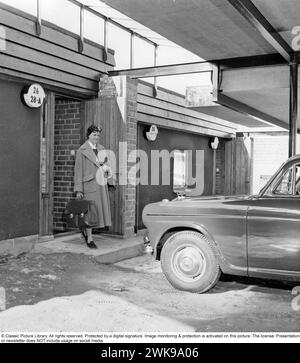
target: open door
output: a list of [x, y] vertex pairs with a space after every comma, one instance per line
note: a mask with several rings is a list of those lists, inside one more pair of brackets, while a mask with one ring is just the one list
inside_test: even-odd
[[[83, 132], [85, 136], [88, 127], [92, 124], [94, 124], [102, 128], [102, 132], [100, 136], [100, 142], [107, 150], [111, 150], [115, 157], [114, 176], [116, 180], [116, 190], [109, 192], [112, 220], [112, 227], [110, 227], [109, 233], [117, 235], [122, 235], [124, 226], [123, 225], [123, 206], [124, 190], [125, 186], [119, 186], [119, 172], [118, 168], [119, 152], [119, 142], [122, 141], [123, 130], [125, 126], [115, 97], [106, 97], [108, 98], [88, 100], [82, 102], [83, 106], [82, 114], [83, 118]], [[112, 160], [110, 160], [111, 165], [112, 167]]]

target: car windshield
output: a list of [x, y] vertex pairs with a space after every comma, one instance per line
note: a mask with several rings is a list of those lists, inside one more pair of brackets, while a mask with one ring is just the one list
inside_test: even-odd
[[300, 195], [300, 164], [298, 161], [297, 163], [290, 165], [286, 168], [282, 169], [275, 178], [273, 178], [267, 189], [265, 186], [260, 192], [260, 196], [265, 190], [265, 194], [270, 196], [272, 195], [283, 196], [287, 196]]

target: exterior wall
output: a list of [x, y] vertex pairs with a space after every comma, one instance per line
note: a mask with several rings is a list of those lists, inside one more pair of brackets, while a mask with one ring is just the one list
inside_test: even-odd
[[[213, 164], [213, 151], [209, 147], [209, 138], [205, 136], [158, 127], [158, 135], [156, 141], [148, 141], [143, 135], [144, 127], [147, 125], [139, 123], [138, 127], [139, 149], [146, 152], [148, 159], [148, 185], [138, 185], [137, 189], [138, 217], [138, 229], [143, 229], [144, 227], [142, 220], [142, 211], [146, 204], [157, 202], [163, 199], [173, 199], [177, 196], [173, 189], [174, 163], [170, 159], [170, 170], [169, 179], [170, 183], [167, 185], [163, 185], [161, 178], [160, 178], [159, 185], [152, 185], [151, 182], [152, 174], [151, 155], [152, 151], [156, 150], [159, 152], [166, 150], [170, 153], [175, 150], [190, 150], [193, 152], [192, 157], [192, 176], [196, 177], [196, 163], [201, 161], [196, 159], [196, 151], [199, 150], [204, 151], [204, 170], [201, 170], [201, 175], [197, 175], [198, 179], [204, 174], [204, 189], [202, 195], [212, 195]], [[164, 173], [162, 162], [160, 162], [159, 171], [160, 176]], [[196, 185], [191, 185], [190, 190], [194, 189]]]
[[54, 149], [54, 198], [53, 219], [54, 231], [63, 231], [66, 229], [66, 225], [63, 219], [63, 214], [66, 205], [70, 198], [74, 196], [73, 191], [74, 184], [73, 180], [74, 174], [75, 156], [71, 155], [71, 151], [79, 149], [81, 142], [81, 122], [80, 118], [81, 102], [67, 99], [63, 99], [59, 100], [56, 100], [55, 110]]
[[20, 96], [24, 84], [0, 80], [0, 107], [1, 111], [0, 120], [1, 125], [0, 142], [0, 168], [1, 172], [0, 185], [0, 241], [0, 247], [7, 239], [13, 248], [18, 238], [30, 236], [37, 236], [39, 232], [39, 208], [40, 164], [40, 137], [41, 109], [32, 109], [27, 107], [22, 104]]

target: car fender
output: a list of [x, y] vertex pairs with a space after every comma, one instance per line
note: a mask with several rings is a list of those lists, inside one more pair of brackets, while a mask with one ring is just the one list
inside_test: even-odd
[[185, 230], [193, 230], [200, 233], [206, 237], [209, 241], [213, 247], [215, 253], [220, 265], [222, 265], [226, 262], [222, 253], [217, 243], [213, 237], [209, 232], [203, 225], [194, 223], [183, 223], [178, 226], [170, 225], [166, 226], [165, 230], [160, 233], [160, 236], [157, 236], [157, 242], [155, 248], [154, 246], [154, 251], [156, 259], [160, 259], [160, 252], [164, 244], [170, 235], [177, 232]]

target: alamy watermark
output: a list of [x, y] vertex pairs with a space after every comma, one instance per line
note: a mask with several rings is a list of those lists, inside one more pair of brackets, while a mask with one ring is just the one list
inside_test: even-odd
[[[152, 150], [148, 152], [141, 150], [129, 150], [127, 142], [119, 142], [119, 149], [117, 153], [111, 150], [103, 150], [98, 152], [98, 161], [108, 160], [110, 170], [113, 176], [118, 175], [118, 181], [119, 185], [149, 185], [153, 186], [164, 185], [173, 185], [173, 187], [193, 187], [193, 192], [199, 195], [203, 194], [204, 188], [204, 150]], [[99, 168], [96, 177], [97, 183], [100, 185], [106, 184], [107, 181], [103, 174], [108, 171], [104, 164], [104, 168]]]
[[292, 295], [296, 295], [293, 299], [291, 304], [294, 311], [299, 312], [300, 310], [300, 286], [295, 286], [292, 291]]
[[300, 49], [300, 26], [294, 26], [291, 32], [294, 37], [293, 36], [292, 43], [292, 49], [295, 51], [299, 51]]

